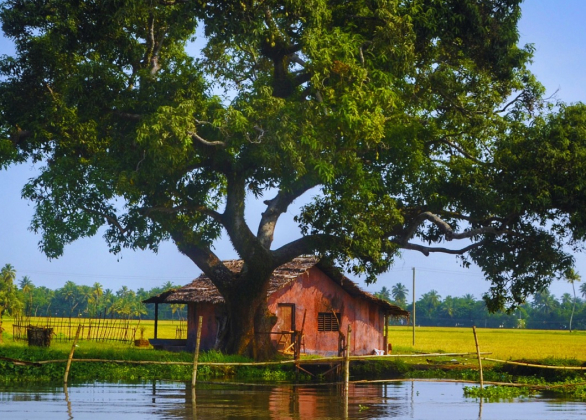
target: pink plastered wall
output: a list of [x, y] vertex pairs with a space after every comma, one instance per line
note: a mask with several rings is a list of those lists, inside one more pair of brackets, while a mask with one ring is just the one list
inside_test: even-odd
[[[307, 273], [300, 276], [296, 281], [274, 293], [269, 299], [269, 310], [279, 316], [279, 303], [295, 304], [295, 330], [301, 330], [305, 312], [304, 339], [304, 349], [306, 353], [313, 354], [335, 355], [338, 351], [338, 332], [318, 331], [318, 312], [331, 312], [341, 313], [341, 330], [346, 336], [349, 323], [352, 329], [351, 340], [351, 355], [358, 355], [371, 354], [374, 349], [385, 349], [383, 333], [384, 315], [376, 305], [366, 300], [353, 297], [318, 268], [313, 266]], [[277, 333], [279, 322], [272, 331]]]

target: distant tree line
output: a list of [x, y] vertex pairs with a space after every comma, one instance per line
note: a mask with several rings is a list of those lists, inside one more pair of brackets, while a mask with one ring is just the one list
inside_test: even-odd
[[[67, 317], [113, 318], [134, 319], [154, 319], [154, 305], [146, 305], [141, 302], [150, 297], [171, 289], [179, 287], [168, 281], [161, 286], [152, 288], [148, 290], [141, 288], [135, 291], [131, 290], [126, 286], [122, 286], [116, 291], [103, 287], [98, 281], [91, 286], [83, 285], [78, 285], [72, 281], [68, 281], [60, 288], [54, 290], [43, 286], [35, 286], [32, 280], [27, 276], [23, 276], [20, 280], [16, 280], [16, 271], [12, 265], [6, 264], [0, 271], [0, 316]], [[159, 318], [181, 320], [186, 318], [186, 305], [159, 305]]]
[[[533, 295], [533, 299], [521, 305], [515, 310], [509, 313], [502, 311], [494, 313], [489, 312], [484, 301], [469, 294], [459, 297], [447, 296], [443, 299], [436, 290], [432, 290], [422, 295], [416, 302], [416, 324], [422, 326], [458, 326], [469, 327], [473, 326], [495, 328], [564, 329], [586, 329], [586, 283], [580, 286], [577, 293], [564, 293], [558, 300], [547, 288]], [[409, 291], [405, 285], [398, 283], [389, 289], [384, 287], [374, 295], [402, 307], [412, 312], [414, 304], [406, 302]], [[397, 325], [402, 321], [391, 321]], [[573, 281], [569, 280], [573, 286]]]

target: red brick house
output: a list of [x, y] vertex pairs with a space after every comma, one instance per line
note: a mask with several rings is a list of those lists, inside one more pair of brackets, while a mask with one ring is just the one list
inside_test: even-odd
[[[313, 257], [300, 257], [276, 269], [273, 273], [268, 293], [268, 309], [277, 316], [277, 322], [271, 332], [272, 341], [279, 351], [290, 351], [293, 337], [301, 337], [301, 352], [309, 354], [338, 355], [341, 344], [340, 340], [346, 333], [348, 325], [352, 326], [351, 355], [372, 354], [375, 349], [388, 349], [384, 326], [389, 317], [409, 317], [408, 312], [362, 290], [335, 268], [326, 266]], [[213, 349], [224, 319], [224, 300], [207, 276], [203, 274], [188, 285], [147, 299], [144, 303], [165, 304], [188, 304], [188, 337], [186, 342], [178, 342], [174, 344], [185, 345], [188, 351], [194, 351], [198, 317], [202, 315], [203, 321], [200, 346], [202, 350]], [[228, 268], [234, 271], [241, 270], [242, 260], [225, 261]]]

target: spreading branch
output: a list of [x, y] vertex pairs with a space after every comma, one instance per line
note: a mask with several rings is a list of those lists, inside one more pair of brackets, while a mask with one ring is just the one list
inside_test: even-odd
[[264, 201], [267, 206], [266, 210], [262, 213], [262, 217], [259, 226], [257, 236], [264, 247], [269, 249], [272, 242], [275, 228], [280, 215], [286, 212], [291, 203], [307, 191], [317, 185], [308, 177], [303, 177], [289, 189], [285, 191], [281, 190], [273, 199]]
[[199, 246], [185, 237], [190, 235], [180, 231], [172, 231], [170, 234], [179, 251], [192, 260], [210, 279], [214, 279], [214, 284], [222, 294], [226, 293], [232, 284], [234, 275], [212, 251], [207, 247]]
[[227, 174], [226, 202], [225, 209], [222, 220], [223, 225], [232, 241], [234, 248], [243, 260], [253, 260], [253, 256], [265, 255], [268, 259], [271, 255], [261, 244], [257, 237], [253, 234], [246, 222], [244, 213], [246, 194], [246, 184], [245, 177], [238, 172]]
[[422, 212], [414, 221], [408, 229], [403, 233], [403, 243], [407, 243], [412, 238], [419, 227], [426, 221], [428, 221], [437, 226], [445, 236], [446, 240], [450, 241], [452, 240], [467, 239], [484, 234], [489, 234], [498, 235], [508, 233], [508, 230], [489, 225], [474, 229], [472, 229], [459, 233], [454, 232], [450, 224], [437, 215], [430, 212]]
[[129, 228], [122, 226], [115, 215], [111, 215], [100, 211], [83, 206], [80, 206], [80, 209], [88, 213], [96, 215], [101, 217], [105, 219], [109, 225], [114, 226], [118, 230], [121, 235], [125, 235]]
[[330, 250], [343, 245], [344, 240], [338, 236], [326, 234], [316, 234], [304, 236], [281, 247], [272, 252], [273, 260], [278, 266], [283, 264], [291, 260], [296, 257], [303, 255], [311, 254], [317, 251], [328, 249]]
[[406, 243], [399, 241], [390, 241], [397, 244], [402, 248], [406, 249], [418, 251], [422, 253], [426, 256], [428, 256], [432, 253], [441, 253], [455, 255], [462, 255], [474, 249], [481, 247], [487, 241], [483, 240], [460, 249], [452, 249], [441, 247], [430, 247], [418, 244]]

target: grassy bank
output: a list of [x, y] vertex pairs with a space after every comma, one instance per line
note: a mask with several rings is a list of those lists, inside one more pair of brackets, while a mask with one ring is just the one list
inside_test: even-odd
[[[83, 382], [96, 381], [141, 380], [158, 379], [190, 381], [193, 355], [188, 353], [175, 353], [136, 348], [127, 344], [80, 341], [75, 353], [75, 359], [95, 359], [139, 361], [147, 360], [167, 362], [183, 362], [189, 365], [142, 365], [74, 362], [70, 374], [70, 380]], [[481, 351], [491, 352], [490, 357], [505, 360], [521, 360], [553, 365], [570, 366], [580, 366], [584, 362], [586, 343], [586, 332], [518, 330], [505, 330], [477, 329]], [[351, 363], [351, 375], [353, 379], [366, 378], [444, 378], [474, 380], [479, 380], [477, 361], [474, 354], [463, 358], [443, 357], [429, 359], [423, 358], [373, 360]], [[388, 331], [394, 354], [439, 353], [454, 353], [475, 352], [474, 336], [470, 328], [416, 328], [416, 346], [412, 346], [412, 330], [407, 327], [392, 327]], [[484, 377], [486, 381], [531, 383], [565, 381], [586, 381], [582, 371], [564, 371], [504, 365], [484, 362]], [[294, 368], [290, 365], [261, 368], [240, 366], [236, 367], [221, 367], [199, 366], [199, 378], [206, 379], [231, 377], [240, 380], [271, 381], [289, 380], [294, 378]], [[71, 342], [53, 342], [50, 348], [29, 347], [24, 343], [14, 343], [9, 333], [4, 333], [4, 344], [0, 346], [0, 357], [28, 361], [57, 360], [66, 359], [71, 348]], [[62, 381], [65, 363], [41, 365], [16, 365], [7, 360], [0, 360], [0, 381]], [[215, 351], [201, 354], [200, 362], [244, 362], [249, 360], [236, 356], [225, 356]], [[160, 331], [170, 333], [174, 331], [176, 323], [166, 322], [168, 328], [160, 327]]]

